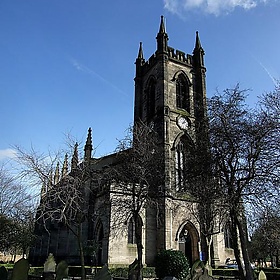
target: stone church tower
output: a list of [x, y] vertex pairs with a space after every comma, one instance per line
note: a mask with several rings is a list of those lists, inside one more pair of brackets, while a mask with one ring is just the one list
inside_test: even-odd
[[[202, 258], [205, 250], [197, 217], [197, 205], [186, 192], [185, 185], [186, 163], [190, 147], [195, 144], [202, 152], [207, 152], [207, 134], [203, 122], [207, 114], [206, 101], [206, 90], [204, 54], [197, 31], [192, 55], [186, 54], [169, 46], [163, 17], [161, 17], [159, 31], [156, 38], [157, 48], [155, 52], [149, 59], [145, 60], [141, 42], [136, 60], [134, 117], [134, 123], [141, 122], [154, 129], [159, 136], [159, 144], [163, 147], [164, 174], [163, 195], [157, 214], [152, 207], [147, 207], [141, 212], [143, 255], [143, 263], [147, 265], [153, 265], [155, 255], [161, 249], [171, 249], [183, 251], [191, 263]], [[105, 189], [99, 187], [94, 178], [90, 178], [85, 184], [90, 191], [87, 196], [88, 210], [88, 218], [83, 225], [83, 237], [85, 245], [90, 241], [94, 241], [98, 246], [95, 258], [95, 264], [122, 265], [129, 265], [137, 256], [137, 250], [134, 238], [133, 225], [130, 221], [125, 221], [124, 227], [127, 231], [117, 235], [112, 232], [112, 218], [118, 214], [110, 202], [112, 197], [111, 188]], [[30, 258], [34, 265], [45, 261], [49, 253], [53, 254], [57, 260], [66, 260], [70, 264], [79, 264], [78, 250], [70, 232], [57, 225], [52, 225], [47, 235], [42, 227], [37, 224], [39, 239], [31, 251]], [[89, 166], [91, 174], [100, 173], [115, 162], [116, 154], [109, 155], [98, 159], [92, 157], [92, 140], [91, 129], [89, 129], [82, 165]], [[213, 236], [212, 256], [216, 264], [223, 263], [225, 259], [233, 253], [232, 249], [228, 248], [224, 232]], [[77, 147], [76, 145], [72, 161], [73, 170], [69, 172], [69, 176], [75, 176], [74, 170], [78, 168]], [[85, 263], [93, 264], [89, 255]], [[56, 184], [59, 179], [56, 173]], [[68, 172], [64, 171], [64, 176]]]
[[[165, 181], [164, 190], [167, 197], [164, 202], [162, 211], [165, 219], [164, 225], [154, 238], [147, 236], [150, 244], [157, 244], [153, 251], [157, 251], [160, 248], [168, 248], [179, 249], [185, 252], [191, 261], [199, 259], [199, 228], [191, 212], [186, 210], [195, 207], [187, 202], [182, 202], [181, 186], [184, 182], [185, 159], [189, 145], [197, 142], [197, 138], [201, 137], [200, 124], [206, 115], [206, 95], [204, 53], [197, 31], [194, 50], [192, 55], [174, 49], [168, 45], [168, 36], [165, 29], [164, 18], [161, 17], [160, 27], [156, 38], [157, 42], [156, 52], [146, 62], [143, 56], [142, 42], [140, 46], [136, 61], [135, 94], [134, 122], [141, 121], [150, 126], [160, 135], [161, 143], [164, 147]], [[146, 255], [148, 262], [154, 257]], [[176, 208], [176, 214], [173, 209]]]

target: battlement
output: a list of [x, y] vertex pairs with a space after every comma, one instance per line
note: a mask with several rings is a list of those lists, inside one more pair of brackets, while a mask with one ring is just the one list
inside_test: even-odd
[[169, 58], [171, 58], [184, 63], [191, 64], [192, 64], [192, 55], [188, 54], [187, 55], [183, 52], [179, 50], [175, 50], [174, 48], [170, 47], [168, 47], [168, 54]]
[[[178, 50], [173, 49], [175, 48], [169, 47], [168, 48], [168, 57], [173, 60], [178, 61], [178, 62], [190, 65], [192, 64], [192, 55], [188, 54], [185, 54], [185, 52]], [[156, 54], [154, 53], [143, 65], [144, 72], [148, 71], [151, 68], [155, 65], [157, 60], [156, 58]]]

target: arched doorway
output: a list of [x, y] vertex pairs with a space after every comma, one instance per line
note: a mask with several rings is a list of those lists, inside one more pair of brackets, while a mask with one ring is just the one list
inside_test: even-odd
[[195, 227], [190, 221], [183, 223], [179, 228], [176, 235], [176, 242], [177, 240], [179, 246], [179, 250], [183, 252], [188, 259], [190, 263], [191, 264], [192, 264], [197, 260], [199, 259], [199, 247], [198, 249], [199, 236], [198, 232]]

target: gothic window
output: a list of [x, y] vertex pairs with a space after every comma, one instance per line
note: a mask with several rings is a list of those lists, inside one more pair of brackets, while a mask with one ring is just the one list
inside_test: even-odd
[[101, 221], [99, 220], [97, 224], [96, 233], [96, 241], [98, 245], [98, 248], [96, 254], [96, 263], [99, 265], [103, 265], [103, 244], [104, 234], [103, 225]]
[[183, 74], [180, 74], [177, 79], [176, 82], [176, 104], [177, 108], [183, 109], [189, 112], [190, 110], [190, 103], [189, 88], [187, 80], [184, 76]]
[[184, 146], [183, 142], [180, 141], [177, 146], [176, 149], [175, 162], [176, 182], [176, 191], [178, 191], [181, 189], [182, 189], [184, 181], [184, 173], [185, 161]]
[[[136, 244], [136, 229], [135, 222], [133, 218], [130, 218], [128, 224], [128, 244]], [[141, 219], [139, 215], [137, 223], [139, 223], [138, 234], [140, 237], [141, 239], [142, 235], [142, 228], [143, 224]]]
[[227, 223], [224, 228], [224, 236], [225, 248], [233, 248], [232, 241], [232, 237], [230, 229], [230, 225], [231, 224]]
[[152, 78], [149, 82], [147, 90], [147, 118], [148, 120], [152, 118], [155, 114], [155, 80], [153, 79]]

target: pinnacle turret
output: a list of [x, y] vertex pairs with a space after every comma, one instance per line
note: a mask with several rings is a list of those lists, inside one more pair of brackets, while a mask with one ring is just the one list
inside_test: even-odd
[[59, 162], [58, 162], [55, 170], [54, 181], [54, 185], [56, 185], [59, 181], [60, 177], [59, 170]]
[[68, 155], [66, 154], [65, 156], [63, 165], [62, 170], [62, 177], [65, 177], [67, 175], [68, 171]]
[[93, 146], [92, 145], [92, 137], [91, 133], [92, 131], [90, 127], [88, 130], [88, 133], [86, 143], [84, 149], [84, 157], [85, 161], [90, 160], [92, 155]]
[[139, 48], [138, 55], [137, 59], [142, 60], [144, 59], [143, 51], [142, 42], [140, 42]]
[[72, 171], [77, 168], [79, 159], [78, 158], [78, 144], [76, 141], [74, 148], [74, 150], [71, 162], [71, 171]]
[[161, 20], [160, 24], [159, 33], [162, 34], [166, 33], [165, 28], [164, 20], [164, 16], [161, 16]]
[[168, 40], [168, 36], [165, 30], [164, 18], [165, 17], [161, 16], [161, 19], [159, 31], [156, 38], [157, 40], [157, 49], [156, 53], [158, 54], [167, 53], [168, 43], [167, 45]]
[[198, 31], [196, 31], [196, 36], [195, 47], [193, 51], [193, 54], [195, 62], [197, 66], [204, 66], [204, 53], [205, 55], [203, 48], [202, 48], [200, 40]]
[[42, 200], [45, 196], [47, 192], [47, 189], [45, 181], [42, 185], [41, 192], [41, 198]]
[[143, 51], [142, 42], [140, 42], [138, 54], [138, 56], [137, 56], [135, 64], [136, 64], [136, 76], [138, 76], [140, 74], [141, 70], [140, 70], [142, 65], [145, 63], [144, 54], [143, 56]]

